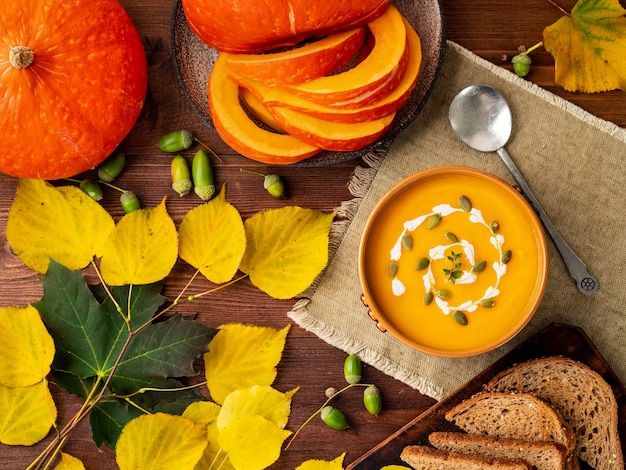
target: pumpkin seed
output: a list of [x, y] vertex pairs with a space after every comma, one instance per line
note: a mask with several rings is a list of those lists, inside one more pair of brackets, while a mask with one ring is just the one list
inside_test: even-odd
[[459, 310], [455, 310], [453, 314], [453, 318], [454, 318], [456, 322], [463, 326], [465, 326], [468, 324], [468, 320], [466, 315], [461, 311]]
[[423, 301], [425, 305], [430, 305], [432, 302], [434, 298], [432, 291], [429, 291], [425, 293], [423, 297]]
[[491, 299], [483, 299], [479, 302], [480, 306], [481, 306], [485, 308], [491, 308], [495, 305], [495, 301], [494, 301]]
[[401, 241], [402, 245], [405, 250], [409, 251], [412, 249], [413, 245], [413, 239], [411, 235], [409, 234], [405, 234], [404, 236], [403, 234]]
[[467, 197], [463, 195], [459, 197], [458, 201], [460, 208], [466, 212], [471, 212], [472, 208], [472, 206], [471, 202], [468, 197]]
[[480, 260], [482, 261], [479, 261], [473, 265], [472, 269], [474, 272], [479, 273], [483, 271], [486, 267], [487, 266], [487, 262], [484, 260]]
[[439, 290], [437, 294], [439, 298], [444, 299], [450, 298], [452, 295], [452, 294], [449, 290], [443, 289], [441, 290]]
[[498, 232], [499, 230], [499, 224], [497, 220], [492, 220], [489, 225], [490, 229], [494, 234]]
[[428, 257], [421, 257], [417, 262], [415, 268], [418, 272], [419, 271], [426, 269], [429, 265], [430, 261]]
[[438, 226], [441, 221], [441, 216], [438, 214], [434, 214], [429, 217], [427, 221], [426, 226], [428, 229], [433, 229]]
[[457, 243], [458, 241], [458, 239], [456, 235], [450, 232], [446, 232], [444, 235], [446, 239], [452, 243]]
[[512, 255], [512, 251], [511, 250], [507, 250], [502, 254], [502, 258], [501, 261], [503, 264], [507, 264], [511, 259]]
[[388, 266], [388, 273], [390, 277], [395, 277], [397, 273], [398, 269], [398, 266], [396, 261], [391, 261]]

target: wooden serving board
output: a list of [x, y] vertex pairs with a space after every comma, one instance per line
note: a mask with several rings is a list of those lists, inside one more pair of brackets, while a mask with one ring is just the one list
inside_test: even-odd
[[[563, 356], [582, 362], [600, 374], [613, 389], [618, 405], [618, 425], [623, 450], [626, 443], [626, 390], [584, 331], [577, 327], [557, 323], [553, 323], [531, 337], [460, 388], [417, 417], [395, 433], [348, 466], [346, 470], [376, 470], [391, 464], [405, 465], [400, 458], [401, 450], [408, 445], [428, 445], [428, 435], [434, 431], [454, 431], [459, 429], [446, 420], [444, 416], [447, 410], [474, 394], [482, 390], [484, 385], [496, 374], [518, 363], [532, 359], [549, 356]], [[581, 462], [581, 469], [590, 468]]]

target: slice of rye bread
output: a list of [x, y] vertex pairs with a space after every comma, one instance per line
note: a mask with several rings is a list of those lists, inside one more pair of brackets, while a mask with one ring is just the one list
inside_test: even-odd
[[470, 434], [459, 432], [433, 432], [428, 437], [429, 441], [435, 448], [465, 454], [473, 454], [497, 458], [520, 459], [527, 461], [537, 470], [564, 470], [568, 469], [564, 446], [555, 442], [531, 441], [509, 438], [502, 438], [480, 434]]
[[503, 392], [519, 392], [532, 393], [556, 408], [575, 431], [577, 442], [576, 454], [596, 470], [624, 469], [624, 459], [618, 429], [618, 406], [612, 389], [602, 377], [586, 365], [568, 358], [558, 357], [548, 357], [524, 362], [502, 372], [492, 379], [485, 387], [489, 390]]
[[468, 398], [446, 412], [445, 418], [468, 433], [476, 433], [499, 437], [514, 438], [526, 440], [555, 442], [564, 446], [566, 450], [566, 459], [575, 453], [576, 443], [574, 432], [559, 413], [547, 403], [530, 393], [516, 393], [490, 392], [482, 391]]
[[415, 470], [532, 470], [532, 466], [528, 463], [519, 459], [513, 460], [493, 458], [475, 455], [469, 455], [441, 450], [426, 446], [413, 445], [405, 447], [401, 453], [401, 459]]

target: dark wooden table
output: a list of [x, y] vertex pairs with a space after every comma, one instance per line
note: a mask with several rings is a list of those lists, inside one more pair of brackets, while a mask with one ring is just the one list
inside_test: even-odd
[[[143, 37], [149, 66], [149, 94], [144, 113], [122, 146], [129, 158], [129, 166], [119, 180], [119, 186], [136, 191], [144, 207], [156, 206], [168, 194], [168, 210], [176, 222], [198, 202], [191, 198], [176, 198], [170, 188], [169, 157], [158, 150], [156, 141], [167, 131], [187, 127], [223, 157], [223, 163], [216, 162], [216, 184], [227, 183], [229, 199], [245, 218], [260, 210], [289, 204], [329, 211], [350, 198], [347, 183], [358, 160], [319, 168], [267, 167], [236, 155], [196, 118], [178, 85], [173, 66], [169, 40], [172, 0], [121, 0]], [[309, 424], [272, 468], [292, 469], [308, 458], [330, 460], [347, 451], [345, 463], [350, 463], [436, 402], [371, 367], [365, 367], [364, 381], [375, 383], [382, 390], [385, 410], [377, 417], [369, 416], [354, 395], [339, 398], [337, 404], [351, 417], [352, 427], [342, 433], [328, 429], [318, 418]], [[516, 2], [500, 0], [443, 0], [448, 37], [497, 65], [509, 67], [503, 56], [513, 57], [520, 45], [530, 46], [541, 40], [541, 30], [563, 15], [547, 0]], [[275, 386], [284, 392], [300, 385], [300, 390], [295, 396], [288, 428], [294, 430], [325, 401], [324, 392], [328, 386], [341, 387], [344, 383], [342, 365], [346, 354], [294, 325], [290, 332]], [[201, 320], [214, 327], [231, 321], [280, 328], [291, 322], [287, 316], [293, 302], [272, 299], [244, 281], [180, 310], [184, 313], [198, 313]], [[0, 174], [0, 306], [25, 305], [41, 298], [41, 289], [38, 276], [25, 267], [11, 252], [5, 234], [8, 211], [12, 202], [17, 180]], [[550, 55], [541, 49], [532, 55], [534, 66], [527, 79], [620, 126], [626, 126], [626, 96], [622, 91], [588, 95], [565, 92], [554, 85], [554, 64]], [[64, 449], [83, 461], [88, 469], [117, 469], [113, 453], [109, 448], [97, 449], [91, 441], [87, 424], [82, 422]], [[31, 447], [11, 447], [0, 444], [0, 469], [25, 469], [42, 448], [41, 444]], [[289, 199], [279, 201], [266, 194], [258, 177], [241, 173], [240, 168], [274, 172], [283, 177], [289, 189]], [[61, 424], [68, 421], [78, 408], [80, 402], [52, 386]], [[180, 262], [166, 285], [165, 294], [172, 296], [178, 293], [192, 273], [192, 268]], [[103, 204], [117, 219], [122, 216], [115, 194], [106, 192]], [[561, 7], [571, 10], [574, 0], [561, 0]]]

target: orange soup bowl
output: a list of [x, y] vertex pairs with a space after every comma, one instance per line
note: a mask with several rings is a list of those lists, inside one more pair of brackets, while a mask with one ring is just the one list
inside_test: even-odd
[[523, 196], [508, 183], [493, 175], [477, 169], [460, 166], [435, 167], [419, 172], [398, 183], [377, 203], [364, 227], [360, 243], [358, 267], [364, 302], [379, 329], [387, 332], [414, 349], [433, 355], [448, 357], [466, 357], [484, 353], [504, 344], [520, 332], [533, 316], [544, 294], [548, 273], [548, 257], [545, 233], [535, 212]]

